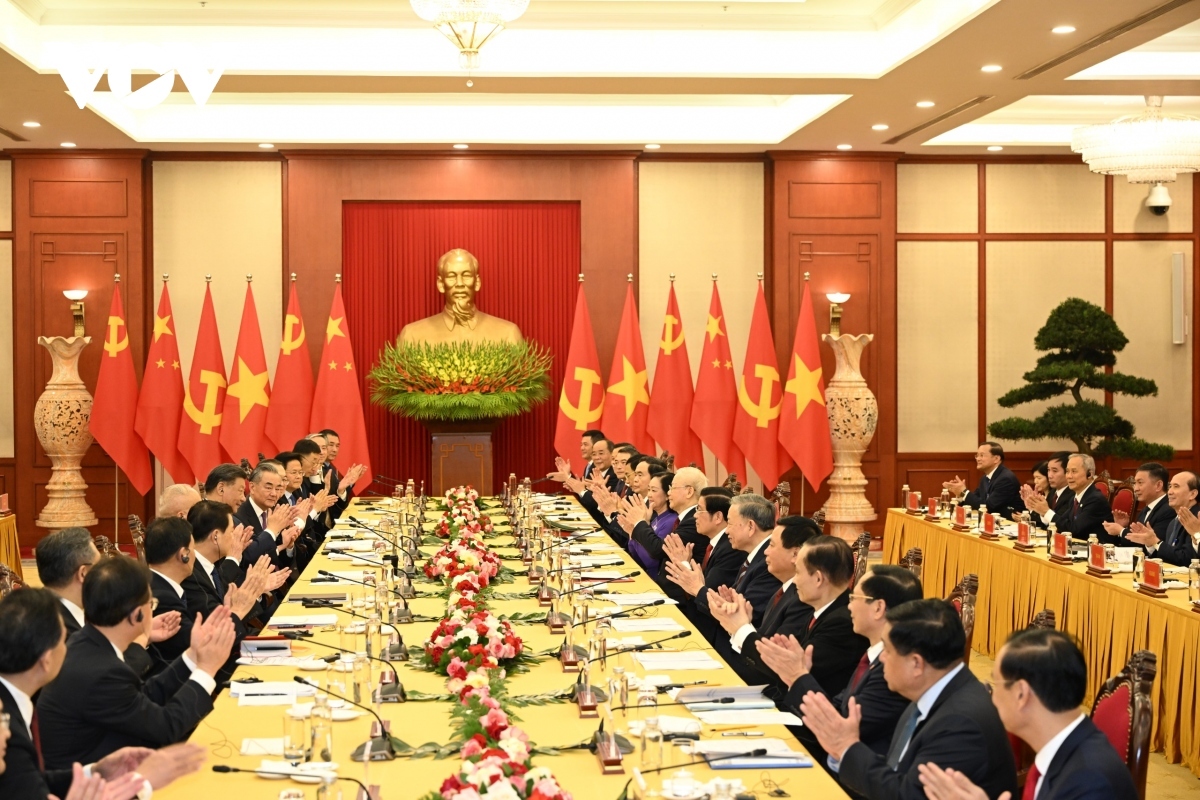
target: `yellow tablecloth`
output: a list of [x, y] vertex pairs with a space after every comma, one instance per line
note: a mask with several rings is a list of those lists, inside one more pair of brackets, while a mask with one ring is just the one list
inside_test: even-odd
[[973, 648], [993, 658], [1012, 632], [1027, 626], [1035, 614], [1046, 608], [1056, 611], [1058, 628], [1079, 638], [1089, 666], [1089, 697], [1093, 697], [1100, 684], [1121, 669], [1135, 650], [1148, 649], [1157, 655], [1158, 673], [1153, 691], [1154, 715], [1153, 749], [1163, 751], [1170, 762], [1183, 762], [1200, 776], [1200, 727], [1197, 723], [1198, 681], [1197, 667], [1200, 662], [1200, 615], [1189, 610], [1186, 590], [1171, 590], [1166, 599], [1155, 599], [1137, 593], [1127, 572], [1106, 580], [1089, 576], [1083, 563], [1070, 566], [1051, 564], [1043, 548], [1027, 554], [1014, 550], [1012, 540], [988, 541], [892, 508], [888, 514], [884, 537], [884, 560], [894, 564], [913, 546], [923, 551], [922, 577], [926, 596], [945, 597], [964, 574], [975, 573], [980, 577]]
[[[281, 788], [306, 789], [308, 798], [315, 797], [316, 789], [288, 781], [273, 782], [247, 774], [213, 774], [208, 767], [219, 762], [242, 768], [257, 767], [262, 758], [237, 755], [244, 737], [281, 737], [284, 707], [241, 707], [225, 693], [218, 698], [213, 712], [200, 724], [191, 739], [210, 748], [209, 762], [203, 770], [155, 793], [156, 800], [210, 800], [214, 797], [275, 798]], [[534, 756], [534, 764], [550, 767], [562, 786], [580, 800], [615, 800], [638, 762], [637, 753], [625, 757], [626, 775], [601, 775], [597, 759], [589, 752], [574, 750], [558, 756]], [[391, 762], [374, 762], [369, 767], [370, 782], [380, 784], [386, 800], [408, 800], [439, 788], [443, 780], [457, 770], [458, 758], [444, 760], [400, 758]], [[516, 709], [522, 727], [534, 743], [545, 746], [569, 745], [583, 741], [597, 729], [598, 719], [580, 719], [575, 704], [562, 703]], [[393, 734], [413, 746], [451, 740], [448, 701], [383, 705], [382, 717], [391, 722]], [[722, 777], [736, 777], [765, 797], [760, 781], [767, 774], [794, 797], [818, 799], [847, 797], [820, 766], [805, 769], [722, 771]], [[563, 672], [557, 660], [545, 659], [528, 673], [509, 676], [509, 695], [539, 694], [573, 685], [576, 675]], [[369, 716], [335, 724], [335, 758], [343, 775], [364, 779], [363, 765], [350, 761], [350, 752], [367, 738]], [[397, 675], [407, 689], [431, 693], [444, 693], [445, 677], [400, 665]], [[544, 624], [516, 626], [528, 650], [536, 653], [562, 644], [562, 635], [551, 635]], [[686, 671], [670, 673], [674, 681], [708, 680], [710, 685], [744, 685], [728, 667], [714, 671]], [[318, 676], [322, 673], [302, 673], [291, 667], [239, 667], [234, 680], [253, 674], [263, 680], [290, 680], [294, 674]], [[329, 560], [322, 552], [314, 559], [295, 588], [303, 590], [319, 568], [339, 572], [356, 568], [353, 562]], [[491, 606], [498, 614], [541, 611], [533, 598], [507, 601], [493, 600]], [[437, 623], [421, 621], [401, 628], [407, 645], [421, 645]], [[446, 603], [440, 598], [419, 598], [410, 603], [416, 615], [442, 616]], [[652, 581], [642, 575], [632, 583], [613, 584], [615, 592], [655, 592]], [[516, 556], [510, 535], [485, 540], [503, 556]], [[629, 654], [610, 659], [610, 668], [619, 665], [640, 676], [645, 673]], [[684, 765], [687, 759], [668, 743], [664, 749], [664, 765]], [[801, 749], [784, 727], [757, 727], [769, 737], [781, 738]], [[522, 576], [515, 583], [498, 585], [497, 592], [517, 592], [530, 588]], [[671, 605], [658, 608], [658, 615], [673, 617], [690, 629], [690, 623]], [[284, 603], [281, 615], [314, 614], [297, 603]], [[705, 764], [687, 767], [699, 779], [708, 780], [715, 774]], [[679, 643], [688, 649], [707, 645], [696, 633]], [[294, 654], [322, 656], [334, 651], [311, 645], [305, 654], [297, 647]], [[314, 639], [337, 645], [337, 634], [315, 631]], [[590, 682], [603, 686], [608, 678], [594, 666]], [[668, 631], [614, 636], [641, 635], [646, 642], [668, 635]], [[662, 708], [663, 715], [690, 716], [685, 708]], [[373, 517], [358, 506], [347, 512], [365, 521]], [[672, 770], [649, 778], [654, 789]], [[704, 738], [720, 738], [720, 732], [705, 728]], [[613, 613], [619, 607], [604, 604], [600, 613]], [[330, 584], [318, 583], [311, 588], [330, 591]], [[751, 750], [756, 739], [740, 739]], [[341, 783], [348, 799], [352, 784]], [[506, 563], [517, 569], [523, 568], [518, 560]], [[623, 729], [624, 719], [617, 713], [617, 725]], [[629, 565], [629, 555], [615, 549]], [[430, 589], [430, 584], [416, 584], [418, 589]], [[426, 556], [436, 548], [424, 546]]]
[[15, 514], [0, 517], [0, 562], [11, 568], [23, 582], [19, 541]]

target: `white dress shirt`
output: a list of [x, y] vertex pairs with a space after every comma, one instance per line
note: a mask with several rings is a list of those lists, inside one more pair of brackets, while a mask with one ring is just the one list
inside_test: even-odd
[[70, 600], [59, 596], [59, 600], [81, 627], [85, 624], [85, 616], [83, 611], [80, 607]]
[[[731, 646], [735, 652], [741, 653], [745, 639], [757, 630], [752, 624], [748, 623], [741, 626], [731, 637]], [[781, 587], [781, 591], [785, 593], [794, 584], [794, 578], [784, 583]]]

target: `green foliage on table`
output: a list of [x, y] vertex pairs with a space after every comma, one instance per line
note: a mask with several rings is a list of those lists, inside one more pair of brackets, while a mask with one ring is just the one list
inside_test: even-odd
[[427, 343], [403, 345], [398, 342], [385, 345], [369, 374], [372, 385], [371, 401], [396, 413], [423, 421], [469, 421], [507, 417], [525, 412], [549, 396], [549, 370], [552, 358], [546, 349], [530, 341], [515, 343], [496, 342], [431, 344]]
[[1067, 439], [1073, 441], [1077, 452], [1142, 460], [1169, 461], [1175, 453], [1169, 445], [1148, 442], [1135, 436], [1134, 425], [1104, 404], [1082, 397], [1082, 389], [1092, 389], [1136, 397], [1157, 396], [1158, 388], [1154, 381], [1118, 372], [1105, 373], [1105, 369], [1115, 366], [1118, 354], [1129, 342], [1110, 315], [1098, 306], [1078, 298], [1069, 298], [1054, 309], [1034, 338], [1035, 349], [1046, 354], [1037, 359], [1035, 368], [1023, 375], [1026, 385], [1013, 389], [998, 399], [999, 405], [1006, 408], [1070, 394], [1075, 402], [1049, 406], [1038, 418], [1011, 417], [991, 423], [987, 429], [993, 437], [1006, 440]]

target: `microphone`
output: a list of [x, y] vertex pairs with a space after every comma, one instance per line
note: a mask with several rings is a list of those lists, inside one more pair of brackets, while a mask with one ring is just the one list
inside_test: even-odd
[[[388, 540], [387, 535], [375, 528], [364, 523], [353, 516], [346, 517], [351, 523], [357, 527], [372, 533], [381, 538]], [[414, 537], [398, 531], [395, 534], [400, 538], [419, 543]]]
[[[712, 699], [702, 701], [680, 702], [658, 703], [656, 707], [678, 706], [682, 706], [704, 704], [730, 704], [735, 702], [735, 697], [724, 697], [720, 698]], [[636, 708], [637, 706], [631, 706], [625, 705], [623, 706], [617, 706], [612, 708], [613, 711], [622, 710], [628, 708]]]
[[[280, 634], [289, 639], [314, 644], [345, 653], [349, 653], [353, 655], [358, 655], [353, 651], [310, 638], [306, 638], [295, 632], [283, 632]], [[393, 663], [385, 659], [373, 656], [368, 654], [367, 658], [386, 665], [390, 669], [394, 671], [394, 667]], [[397, 693], [403, 701], [404, 690], [401, 686]], [[400, 686], [397, 680], [396, 686]], [[407, 654], [404, 659], [407, 660]]]
[[626, 575], [590, 583], [589, 585], [578, 587], [570, 591], [557, 594], [559, 598], [581, 591], [590, 590], [598, 586], [617, 581], [633, 578], [642, 574], [641, 571], [635, 570]]
[[[590, 623], [622, 617], [641, 609], [662, 605], [666, 603], [666, 599], [658, 599], [653, 602], [629, 608], [613, 614], [595, 617], [587, 621]], [[576, 627], [584, 622], [573, 623], [572, 627]]]
[[[298, 774], [304, 776], [303, 772], [278, 772], [259, 769], [246, 769], [234, 767], [227, 765], [212, 765], [212, 771], [218, 773], [246, 773], [260, 775], [287, 777], [294, 777]], [[341, 776], [334, 772], [331, 771], [324, 773], [339, 781], [350, 781], [360, 786], [367, 797], [372, 796], [363, 783], [354, 778], [346, 776]]]
[[[342, 700], [367, 711], [374, 716], [379, 725], [380, 736], [371, 736], [369, 744], [371, 745], [371, 760], [384, 760], [388, 761], [396, 759], [396, 754], [389, 730], [378, 713], [368, 706], [341, 695], [334, 693], [311, 682], [300, 676], [294, 676], [293, 680], [298, 683], [316, 688], [331, 696]], [[366, 748], [368, 743], [364, 743], [354, 750], [350, 760], [363, 761]], [[378, 748], [375, 744], [382, 744], [382, 749]]]
[[393, 570], [393, 574], [395, 574], [399, 571], [396, 566], [388, 562], [383, 562], [370, 559], [347, 550], [343, 551], [340, 551], [340, 554], [348, 556], [379, 567], [391, 567]]
[[[305, 601], [305, 607], [327, 608], [359, 618], [369, 620], [368, 616], [358, 613], [340, 606], [334, 605], [329, 600], [315, 599], [310, 599]], [[402, 634], [391, 622], [387, 622], [380, 620], [381, 625], [391, 628], [396, 635], [402, 639]]]
[[394, 485], [399, 486], [406, 485], [406, 481], [401, 481], [391, 478], [387, 476], [376, 474], [374, 478], [385, 481]]
[[651, 648], [663, 642], [681, 638], [689, 637], [693, 632], [689, 630], [684, 630], [655, 641], [616, 649], [607, 654], [612, 655], [628, 652], [635, 652]]
[[567, 544], [585, 538], [590, 534], [586, 533], [560, 539], [559, 541], [550, 544], [539, 549], [535, 555], [539, 554], [547, 550], [553, 549], [562, 545]]
[[[361, 581], [346, 577], [336, 575], [326, 570], [318, 569], [317, 574], [334, 579], [336, 581], [345, 581], [354, 583], [371, 588], [376, 588], [375, 586], [364, 581]], [[404, 594], [398, 589], [392, 589], [388, 590], [385, 586], [385, 591], [389, 592], [394, 596], [402, 599], [406, 599]]]

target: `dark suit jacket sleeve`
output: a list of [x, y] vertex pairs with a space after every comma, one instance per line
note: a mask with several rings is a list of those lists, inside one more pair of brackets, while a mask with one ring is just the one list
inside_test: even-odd
[[[44, 773], [39, 771], [35, 751], [30, 740], [23, 734], [20, 740], [18, 734], [14, 731], [10, 739], [5, 758], [6, 769], [0, 776], [0, 797], [16, 800], [45, 800], [50, 792], [59, 797], [65, 797], [73, 778], [72, 770], [50, 770]], [[18, 714], [15, 708], [10, 713], [14, 715]], [[13, 726], [22, 724], [14, 721]]]
[[996, 471], [991, 482], [987, 496], [983, 498], [978, 489], [968, 492], [963, 503], [976, 509], [985, 504], [991, 513], [1000, 512], [1007, 518], [1012, 511], [1024, 511], [1024, 505], [1020, 498], [1020, 482], [1011, 470], [1002, 465]]
[[182, 659], [177, 659], [162, 672], [145, 683], [141, 692], [126, 674], [114, 670], [106, 671], [87, 689], [98, 714], [102, 714], [108, 729], [125, 733], [139, 740], [143, 746], [157, 748], [183, 741], [200, 720], [212, 710], [212, 699], [198, 683], [189, 680], [190, 671]]
[[816, 682], [837, 692], [843, 691], [869, 645], [867, 639], [853, 632], [853, 625], [847, 612], [823, 621], [813, 629], [812, 634], [804, 644], [813, 646], [813, 662], [810, 675]]
[[1170, 544], [1164, 541], [1160, 543], [1153, 556], [1175, 566], [1189, 566], [1191, 561], [1197, 558], [1197, 551], [1194, 545], [1193, 536], [1181, 527]]
[[1086, 493], [1078, 511], [1072, 520], [1056, 513], [1055, 518], [1059, 532], [1069, 532], [1072, 538], [1086, 540], [1090, 534], [1096, 534], [1101, 543], [1114, 543], [1118, 540], [1104, 530], [1103, 523], [1112, 521], [1112, 513], [1108, 503], [1104, 496], [1093, 484]]
[[141, 678], [145, 678], [155, 670], [156, 663], [161, 667], [164, 662], [156, 662], [154, 657], [147, 649], [136, 643], [132, 643], [123, 653], [127, 665]]
[[932, 762], [943, 768], [952, 768], [972, 775], [979, 761], [979, 753], [987, 751], [987, 742], [976, 722], [962, 715], [945, 713], [930, 722], [931, 728], [921, 736], [920, 749], [910, 761], [910, 768], [905, 772], [895, 772], [888, 767], [885, 756], [878, 754], [861, 742], [854, 744], [844, 753], [840, 764], [839, 775], [841, 782], [853, 790], [874, 800], [927, 800], [918, 776], [918, 764]]
[[754, 625], [757, 627], [761, 625], [767, 608], [775, 594], [781, 586], [781, 582], [763, 568], [762, 572], [744, 588], [743, 595], [750, 604], [754, 612]]

